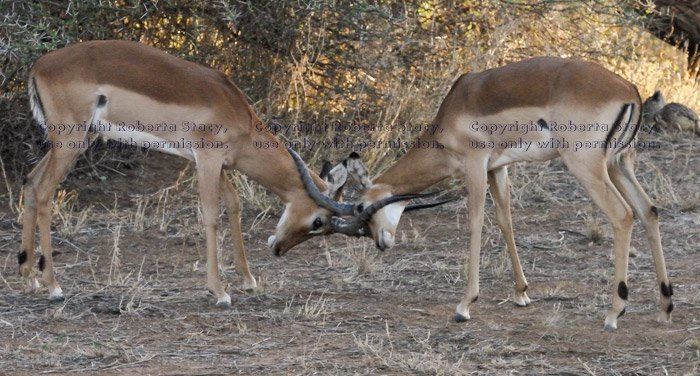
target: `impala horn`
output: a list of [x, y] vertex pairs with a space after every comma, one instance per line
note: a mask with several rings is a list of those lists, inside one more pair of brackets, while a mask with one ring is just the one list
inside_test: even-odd
[[430, 208], [438, 206], [454, 201], [454, 199], [449, 199], [451, 200], [446, 200], [438, 202], [430, 203], [415, 204], [409, 205], [404, 208], [404, 212], [413, 211], [417, 210]]
[[[392, 196], [376, 201], [360, 212], [357, 216], [350, 220], [346, 220], [337, 216], [333, 216], [331, 222], [332, 231], [350, 236], [372, 236], [367, 224], [371, 217], [378, 211], [384, 207], [393, 203], [401, 201], [407, 201], [412, 199], [430, 197], [438, 194], [442, 191], [430, 192], [432, 193], [398, 195]], [[350, 204], [338, 203], [320, 192], [314, 183], [305, 164], [299, 155], [294, 151], [287, 147], [288, 151], [293, 158], [300, 174], [302, 182], [309, 196], [320, 206], [339, 216], [355, 214], [354, 205]], [[404, 211], [410, 211], [434, 207], [447, 203], [452, 200], [440, 201], [442, 202], [408, 205]]]
[[[435, 192], [416, 194], [409, 194], [392, 196], [376, 201], [366, 208], [358, 215], [358, 219], [366, 222], [379, 210], [386, 206], [399, 201], [407, 201], [412, 199], [430, 197], [441, 193], [441, 191], [437, 191]], [[414, 207], [409, 210], [415, 210], [439, 205], [446, 202], [439, 203], [423, 204], [408, 205]]]
[[372, 235], [367, 223], [367, 222], [360, 221], [356, 218], [349, 221], [342, 218], [335, 216], [331, 216], [331, 230], [333, 233], [337, 233], [355, 237], [372, 237]]
[[[411, 194], [391, 196], [377, 201], [366, 208], [357, 216], [350, 220], [346, 220], [342, 218], [334, 216], [331, 219], [332, 232], [357, 237], [373, 237], [368, 225], [368, 221], [377, 211], [386, 206], [399, 201], [405, 201], [417, 198], [422, 198], [436, 195], [441, 191], [421, 194]], [[409, 205], [405, 210], [416, 210], [441, 205], [452, 200], [448, 200], [436, 203], [421, 204]]]
[[304, 162], [296, 152], [289, 148], [287, 148], [288, 151], [293, 158], [300, 174], [302, 182], [309, 196], [320, 206], [338, 215], [353, 215], [354, 213], [352, 204], [347, 204], [339, 203], [326, 196], [321, 193], [313, 182]]

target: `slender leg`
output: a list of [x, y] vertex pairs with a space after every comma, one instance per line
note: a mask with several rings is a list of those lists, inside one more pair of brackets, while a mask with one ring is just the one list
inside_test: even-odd
[[29, 293], [39, 289], [39, 284], [36, 278], [35, 261], [35, 256], [34, 252], [37, 222], [37, 204], [34, 189], [35, 181], [39, 181], [51, 158], [50, 152], [44, 156], [40, 162], [27, 177], [24, 187], [24, 201], [23, 226], [21, 250], [18, 255], [20, 274], [23, 278], [25, 282], [25, 292]]
[[605, 319], [605, 330], [614, 330], [617, 326], [617, 319], [624, 314], [626, 301], [628, 297], [627, 277], [629, 252], [633, 222], [632, 210], [610, 179], [607, 168], [605, 158], [597, 149], [592, 149], [586, 163], [580, 163], [581, 158], [567, 158], [572, 155], [563, 155], [564, 161], [571, 172], [581, 183], [593, 201], [606, 215], [612, 224], [614, 241], [615, 257], [615, 266], [612, 308]]
[[609, 170], [610, 176], [612, 181], [640, 220], [645, 230], [652, 254], [655, 266], [657, 280], [660, 290], [660, 308], [659, 321], [670, 322], [673, 308], [672, 298], [673, 292], [672, 286], [668, 279], [660, 238], [658, 210], [652, 203], [637, 180], [634, 174], [633, 157], [633, 153], [627, 153], [623, 158], [623, 164], [610, 166]]
[[231, 307], [231, 298], [225, 291], [219, 277], [217, 249], [217, 232], [219, 217], [219, 182], [221, 171], [221, 161], [217, 162], [217, 158], [208, 158], [203, 152], [197, 156], [197, 173], [199, 192], [206, 237], [207, 259], [207, 288], [216, 296], [217, 300], [216, 305], [220, 307]]
[[475, 160], [468, 164], [466, 170], [468, 174], [466, 178], [466, 182], [468, 191], [468, 222], [470, 234], [470, 250], [468, 264], [468, 274], [466, 291], [459, 305], [457, 306], [454, 321], [461, 322], [468, 320], [470, 318], [469, 311], [470, 306], [477, 300], [479, 292], [479, 275], [481, 240], [481, 235], [484, 218], [484, 208], [486, 193], [487, 174], [485, 162], [479, 160]]
[[36, 224], [39, 228], [40, 244], [42, 255], [39, 261], [39, 268], [42, 273], [42, 281], [49, 291], [51, 300], [63, 300], [62, 290], [56, 280], [53, 268], [53, 264], [50, 229], [51, 223], [51, 212], [53, 199], [57, 185], [64, 178], [66, 173], [75, 160], [85, 149], [71, 148], [53, 148], [29, 175], [25, 188], [25, 200], [26, 204], [22, 246], [19, 258], [20, 264], [20, 272], [25, 280], [28, 290], [36, 289], [38, 285], [35, 278], [36, 273], [33, 267], [34, 263], [34, 243]]
[[233, 244], [234, 254], [234, 262], [237, 273], [244, 278], [243, 288], [247, 290], [256, 288], [257, 284], [255, 279], [249, 270], [247, 259], [242, 239], [241, 224], [241, 206], [240, 199], [236, 191], [230, 181], [222, 170], [221, 172], [220, 182], [222, 195], [228, 213], [231, 230], [231, 239]]
[[508, 252], [511, 260], [515, 284], [514, 285], [514, 303], [519, 306], [526, 306], [530, 304], [530, 300], [526, 293], [528, 284], [523, 272], [522, 267], [517, 252], [512, 224], [510, 205], [510, 187], [507, 170], [507, 167], [502, 167], [488, 172], [488, 180], [492, 196], [494, 200], [496, 213], [496, 219], [505, 239]]

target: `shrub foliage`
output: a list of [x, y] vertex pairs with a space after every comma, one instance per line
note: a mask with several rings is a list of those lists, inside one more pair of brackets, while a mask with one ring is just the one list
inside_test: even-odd
[[[62, 2], [0, 1], [0, 54], [2, 58], [0, 112], [0, 156], [14, 177], [25, 175], [44, 153], [37, 146], [43, 135], [30, 118], [25, 83], [27, 72], [32, 63], [45, 53], [79, 41], [98, 39], [125, 39], [142, 41], [181, 57], [225, 71], [242, 90], [256, 111], [267, 122], [292, 123], [316, 121], [394, 125], [402, 123], [429, 124], [450, 85], [462, 73], [496, 67], [508, 62], [538, 55], [570, 56], [597, 61], [639, 84], [644, 94], [660, 85], [694, 85], [683, 72], [684, 56], [663, 49], [646, 30], [645, 5], [632, 1], [542, 1], [528, 2], [487, 0], [445, 1], [407, 1], [401, 2], [354, 0], [336, 2], [276, 0], [242, 2], [190, 0], [175, 1], [89, 0]], [[381, 169], [402, 150], [363, 150], [369, 169]], [[347, 133], [343, 137], [378, 140], [418, 136], [407, 128], [397, 131]], [[311, 160], [340, 158], [347, 150], [317, 150], [305, 156]], [[663, 64], [679, 78], [652, 76], [652, 81], [645, 81], [648, 69]], [[693, 89], [678, 94], [692, 106], [698, 100]], [[330, 139], [338, 135], [330, 133], [313, 136]]]

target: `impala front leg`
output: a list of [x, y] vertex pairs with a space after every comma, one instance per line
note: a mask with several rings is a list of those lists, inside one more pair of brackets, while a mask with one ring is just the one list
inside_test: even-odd
[[241, 224], [241, 204], [240, 199], [232, 184], [222, 170], [220, 180], [222, 194], [228, 215], [231, 229], [231, 239], [234, 251], [234, 262], [237, 273], [244, 278], [243, 289], [248, 290], [256, 289], [257, 285], [255, 278], [250, 272], [242, 239]]
[[488, 179], [492, 197], [495, 203], [496, 219], [505, 239], [507, 248], [512, 264], [514, 279], [514, 303], [519, 306], [526, 306], [530, 304], [530, 300], [526, 293], [528, 286], [517, 252], [514, 236], [510, 207], [510, 187], [507, 170], [507, 167], [502, 167], [488, 172]]
[[487, 181], [486, 160], [482, 161], [475, 161], [468, 163], [466, 171], [468, 171], [466, 178], [468, 193], [468, 219], [470, 235], [470, 249], [468, 263], [468, 273], [466, 293], [457, 308], [454, 318], [454, 322], [464, 322], [470, 318], [469, 311], [470, 306], [477, 300], [479, 293], [479, 274], [481, 242], [481, 235], [484, 218], [484, 207], [486, 195]]
[[203, 219], [206, 235], [207, 261], [207, 289], [216, 296], [217, 300], [216, 305], [220, 307], [231, 307], [231, 298], [225, 291], [220, 280], [218, 267], [217, 244], [217, 232], [219, 217], [219, 182], [221, 170], [221, 162], [216, 158], [209, 158], [199, 155], [197, 159], [197, 171], [198, 183]]

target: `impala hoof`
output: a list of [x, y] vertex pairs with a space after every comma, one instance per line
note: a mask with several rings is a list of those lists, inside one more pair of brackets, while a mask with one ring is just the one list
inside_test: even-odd
[[218, 300], [216, 304], [217, 307], [222, 308], [230, 308], [231, 306], [231, 299], [229, 295], [225, 293], [218, 299]]
[[604, 330], [607, 331], [612, 331], [616, 330], [616, 326], [611, 325], [607, 324], [604, 326]]
[[453, 321], [457, 323], [462, 323], [467, 321], [468, 319], [469, 318], [459, 313], [456, 313], [453, 318]]
[[65, 297], [62, 295], [58, 296], [53, 296], [49, 298], [50, 303], [61, 303], [65, 301]]
[[660, 312], [657, 318], [657, 321], [660, 323], [668, 324], [672, 322], [671, 318], [671, 314], [669, 313], [664, 312]]
[[40, 291], [41, 288], [38, 279], [33, 277], [25, 277], [24, 280], [25, 283], [24, 290], [25, 293], [29, 294]]
[[518, 295], [514, 296], [514, 298], [513, 302], [516, 306], [523, 307], [529, 306], [531, 304], [531, 300], [523, 293], [522, 295]]
[[252, 276], [250, 280], [245, 280], [242, 287], [244, 291], [251, 292], [257, 289], [257, 283], [255, 279]]

